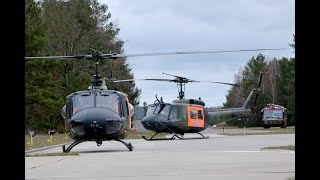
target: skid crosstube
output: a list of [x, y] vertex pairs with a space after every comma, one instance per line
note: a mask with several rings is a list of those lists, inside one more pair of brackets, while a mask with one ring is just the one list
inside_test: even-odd
[[183, 135], [179, 134], [175, 134], [170, 138], [153, 138], [156, 134], [160, 134], [159, 133], [155, 133], [151, 138], [147, 138], [144, 136], [141, 137], [147, 141], [151, 141], [164, 140], [175, 140], [176, 138], [176, 137], [181, 140], [199, 139], [208, 139], [209, 137], [210, 136], [205, 136], [198, 132], [197, 134], [201, 135], [201, 137], [199, 137], [185, 138]]
[[174, 137], [168, 138], [149, 138], [149, 139], [144, 136], [142, 136], [142, 138], [148, 141], [152, 141], [161, 140], [175, 140], [175, 138]]
[[[69, 153], [73, 147], [74, 147], [79, 144], [83, 142], [85, 142], [85, 140], [78, 140], [74, 141], [66, 150], [66, 145], [63, 145], [62, 148], [63, 152]], [[120, 142], [126, 146], [129, 150], [130, 151], [132, 151], [134, 149], [131, 143], [126, 143], [126, 142], [119, 139], [116, 139], [118, 140], [114, 140]], [[97, 145], [100, 146], [102, 143], [102, 141], [97, 141]]]

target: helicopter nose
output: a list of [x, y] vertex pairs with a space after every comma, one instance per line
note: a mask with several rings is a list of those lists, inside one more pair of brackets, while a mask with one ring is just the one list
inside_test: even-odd
[[144, 128], [148, 130], [153, 130], [149, 128], [152, 127], [150, 125], [152, 124], [150, 124], [152, 120], [152, 117], [149, 117], [153, 115], [150, 115], [148, 116], [144, 117], [141, 121], [142, 124]]
[[166, 118], [160, 115], [156, 114], [151, 114], [153, 115], [149, 115], [143, 118], [141, 121], [142, 124], [145, 129], [155, 131], [159, 131], [165, 128], [164, 123], [166, 120]]
[[82, 134], [98, 136], [102, 136], [106, 134], [111, 134], [116, 132], [120, 130], [123, 124], [119, 115], [113, 111], [103, 108], [90, 108], [77, 112], [71, 119], [71, 125], [73, 121], [74, 122], [78, 122], [78, 124], [83, 128], [72, 129], [79, 131], [78, 134], [82, 132]]

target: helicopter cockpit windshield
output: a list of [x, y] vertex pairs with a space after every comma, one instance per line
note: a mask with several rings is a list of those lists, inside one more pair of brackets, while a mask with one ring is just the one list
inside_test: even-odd
[[[74, 114], [82, 110], [87, 108], [96, 107], [105, 108], [113, 111], [119, 114], [120, 112], [120, 104], [119, 95], [115, 93], [109, 94], [111, 93], [105, 93], [97, 92], [95, 97], [92, 93], [82, 93], [76, 94], [72, 97], [71, 101], [72, 107], [72, 114]], [[96, 102], [96, 104], [93, 103]], [[95, 101], [93, 100], [96, 99]]]
[[[185, 108], [182, 106], [172, 105], [168, 104], [162, 105], [164, 106], [161, 111], [161, 107], [160, 104], [155, 105], [153, 104], [151, 105], [149, 105], [147, 111], [146, 116], [154, 114], [159, 114], [165, 116], [166, 118], [173, 119], [178, 119], [180, 118], [182, 113]], [[185, 116], [182, 117], [186, 118]]]
[[161, 115], [166, 117], [166, 119], [169, 115], [171, 105], [167, 105], [169, 104], [165, 105], [161, 105], [165, 107], [160, 107], [162, 106], [158, 104], [155, 109], [154, 113], [157, 113]]
[[170, 110], [171, 105], [165, 104], [155, 104], [157, 105], [152, 104], [154, 105], [149, 105], [147, 111], [146, 115], [157, 114], [164, 115], [162, 116], [168, 117]]
[[156, 105], [152, 104], [153, 105], [149, 105], [147, 109], [146, 115], [148, 115], [153, 114], [156, 108]]
[[96, 102], [96, 106], [99, 107], [109, 109], [119, 114], [120, 112], [120, 103], [119, 96], [115, 93], [109, 94], [97, 93], [99, 97], [97, 97]]
[[73, 106], [72, 113], [74, 114], [79, 111], [90, 107], [94, 107], [94, 101], [93, 96], [92, 96], [89, 94], [77, 94], [73, 96], [72, 101], [72, 108]]

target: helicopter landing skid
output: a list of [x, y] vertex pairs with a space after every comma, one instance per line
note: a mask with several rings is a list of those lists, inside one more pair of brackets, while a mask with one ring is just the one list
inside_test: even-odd
[[142, 138], [148, 141], [163, 140], [174, 140], [175, 138], [173, 137], [178, 136], [176, 137], [181, 138], [176, 134], [170, 138], [157, 138], [153, 139], [154, 136], [160, 133], [157, 132], [150, 138], [149, 139], [144, 136], [142, 136]]
[[78, 140], [74, 141], [67, 149], [65, 149], [65, 145], [62, 146], [63, 152], [68, 152], [66, 153], [70, 152], [71, 149], [78, 144], [84, 142], [83, 140]]
[[130, 151], [134, 150], [133, 149], [133, 147], [131, 143], [127, 143], [119, 139], [115, 140], [118, 141], [124, 144], [129, 150]]
[[210, 136], [205, 136], [202, 134], [198, 132], [197, 134], [201, 135], [203, 137], [196, 137], [186, 138], [182, 136], [181, 140], [185, 140], [194, 139], [208, 139], [209, 137]]
[[150, 138], [149, 139], [144, 136], [142, 136], [142, 138], [148, 141], [164, 140], [175, 140], [176, 138], [174, 137], [177, 137], [179, 139], [183, 139], [183, 136], [179, 135], [180, 134], [175, 134], [170, 138], [153, 138], [156, 134], [160, 134], [158, 133], [156, 133]]
[[[70, 152], [71, 149], [77, 145], [83, 142], [86, 142], [83, 140], [79, 140], [75, 141], [66, 149], [65, 145], [62, 146], [63, 152], [68, 152], [66, 153]], [[115, 140], [120, 142], [123, 143], [131, 152], [133, 149], [133, 147], [131, 143], [127, 143], [121, 140]], [[103, 142], [97, 142], [97, 144], [99, 147], [102, 143]]]
[[150, 139], [149, 137], [149, 139], [144, 136], [142, 136], [142, 138], [148, 141], [164, 140], [173, 140], [177, 139], [174, 137], [176, 137], [181, 140], [197, 139], [208, 139], [209, 137], [210, 136], [205, 136], [200, 133], [196, 133], [198, 134], [202, 136], [203, 137], [198, 137], [186, 138], [182, 136], [184, 135], [175, 134], [170, 138], [157, 138], [153, 139], [153, 137], [157, 134], [159, 133], [154, 134]]
[[144, 136], [142, 136], [142, 138], [148, 141], [152, 141], [161, 140], [175, 140], [175, 136], [174, 138], [175, 134], [173, 137], [169, 138], [149, 138], [149, 139]]

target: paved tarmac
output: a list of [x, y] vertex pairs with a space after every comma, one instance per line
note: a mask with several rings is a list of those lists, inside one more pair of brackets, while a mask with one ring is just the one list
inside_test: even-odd
[[[228, 136], [213, 134], [205, 134], [210, 136], [210, 139], [181, 140], [165, 141], [146, 141], [141, 139], [131, 140], [124, 140], [134, 145], [134, 150], [130, 152], [123, 144], [113, 141], [105, 141], [102, 145], [98, 147], [95, 142], [88, 142], [82, 143], [74, 147], [70, 152], [79, 152], [80, 156], [61, 156], [25, 157], [25, 179], [40, 180], [75, 180], [77, 179], [100, 180], [112, 179], [117, 180], [125, 179], [126, 180], [137, 179], [141, 180], [150, 179], [161, 180], [165, 179], [184, 180], [204, 179], [229, 180], [233, 179], [242, 180], [262, 180], [266, 179], [279, 180], [286, 180], [295, 177], [295, 152], [286, 150], [261, 150], [262, 147], [295, 145], [295, 134]], [[31, 153], [43, 153], [62, 152], [62, 147], [57, 147]]]

